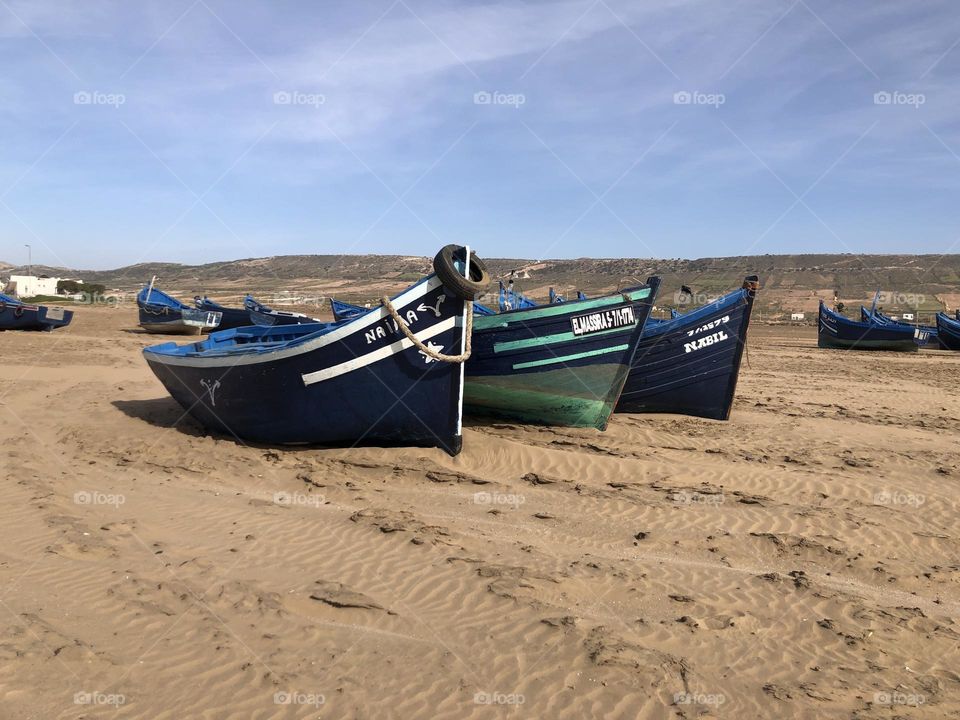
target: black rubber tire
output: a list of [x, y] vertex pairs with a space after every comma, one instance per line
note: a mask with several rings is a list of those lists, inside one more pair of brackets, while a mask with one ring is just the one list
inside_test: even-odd
[[485, 264], [475, 253], [471, 252], [469, 278], [464, 277], [456, 268], [455, 261], [459, 260], [463, 263], [465, 250], [462, 246], [452, 244], [444, 247], [438, 252], [433, 261], [434, 270], [446, 288], [462, 299], [473, 300], [489, 286], [491, 279]]
[[23, 316], [24, 312], [24, 310], [22, 306], [17, 306], [14, 310], [14, 316], [19, 319], [19, 318]]
[[7, 306], [7, 305], [5, 301], [0, 300], [0, 313], [2, 313], [6, 310]]

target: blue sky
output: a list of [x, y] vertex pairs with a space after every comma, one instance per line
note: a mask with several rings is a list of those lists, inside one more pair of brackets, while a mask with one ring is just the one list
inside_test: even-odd
[[98, 270], [152, 259], [190, 263], [266, 255], [336, 252], [430, 254], [446, 242], [469, 243], [488, 257], [680, 257], [799, 252], [956, 252], [960, 244], [957, 198], [960, 187], [960, 14], [952, 2], [782, 0], [704, 1], [575, 0], [494, 3], [379, 0], [364, 3], [194, 0], [128, 2], [0, 0], [0, 259], [23, 263], [30, 242], [35, 262]]

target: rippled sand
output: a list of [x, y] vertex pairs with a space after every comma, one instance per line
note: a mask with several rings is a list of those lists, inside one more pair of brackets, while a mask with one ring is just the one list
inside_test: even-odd
[[72, 327], [53, 334], [0, 333], [0, 471], [4, 493], [0, 518], [0, 718], [503, 718], [939, 718], [960, 716], [960, 523], [960, 353], [874, 354], [817, 350], [815, 328], [753, 328], [732, 420], [724, 423], [672, 416], [617, 415], [605, 433], [501, 424], [468, 426], [462, 455], [452, 459], [438, 450], [384, 448], [273, 450], [204, 435], [166, 394], [139, 356], [157, 338], [134, 333], [135, 310], [81, 309]]

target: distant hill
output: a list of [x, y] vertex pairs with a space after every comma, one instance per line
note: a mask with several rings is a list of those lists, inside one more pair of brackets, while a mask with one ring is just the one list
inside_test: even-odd
[[[691, 259], [578, 259], [566, 260], [486, 259], [494, 279], [514, 277], [518, 288], [537, 299], [545, 298], [550, 287], [572, 296], [577, 289], [592, 295], [639, 283], [654, 273], [664, 278], [658, 305], [669, 306], [696, 305], [717, 294], [739, 286], [746, 274], [759, 273], [762, 283], [759, 308], [774, 315], [796, 311], [815, 312], [818, 299], [832, 300], [835, 293], [849, 305], [868, 300], [878, 288], [895, 294], [884, 299], [888, 311], [916, 306], [929, 312], [945, 306], [955, 308], [960, 300], [960, 255], [841, 255], [771, 255]], [[411, 282], [431, 270], [431, 258], [414, 256], [353, 255], [300, 255], [246, 259], [197, 265], [146, 263], [105, 271], [90, 271], [34, 266], [34, 272], [73, 277], [130, 291], [157, 275], [159, 286], [182, 296], [205, 293], [227, 299], [238, 297], [248, 291], [274, 298], [280, 293], [317, 298], [332, 295], [349, 300], [370, 302]], [[692, 301], [677, 294], [681, 285], [686, 285], [696, 293]], [[26, 270], [0, 263], [5, 274]]]

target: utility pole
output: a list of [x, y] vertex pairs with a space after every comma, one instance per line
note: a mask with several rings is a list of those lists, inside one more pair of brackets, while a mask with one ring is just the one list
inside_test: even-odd
[[28, 276], [32, 276], [32, 248], [30, 244], [25, 244], [25, 246], [28, 250]]

